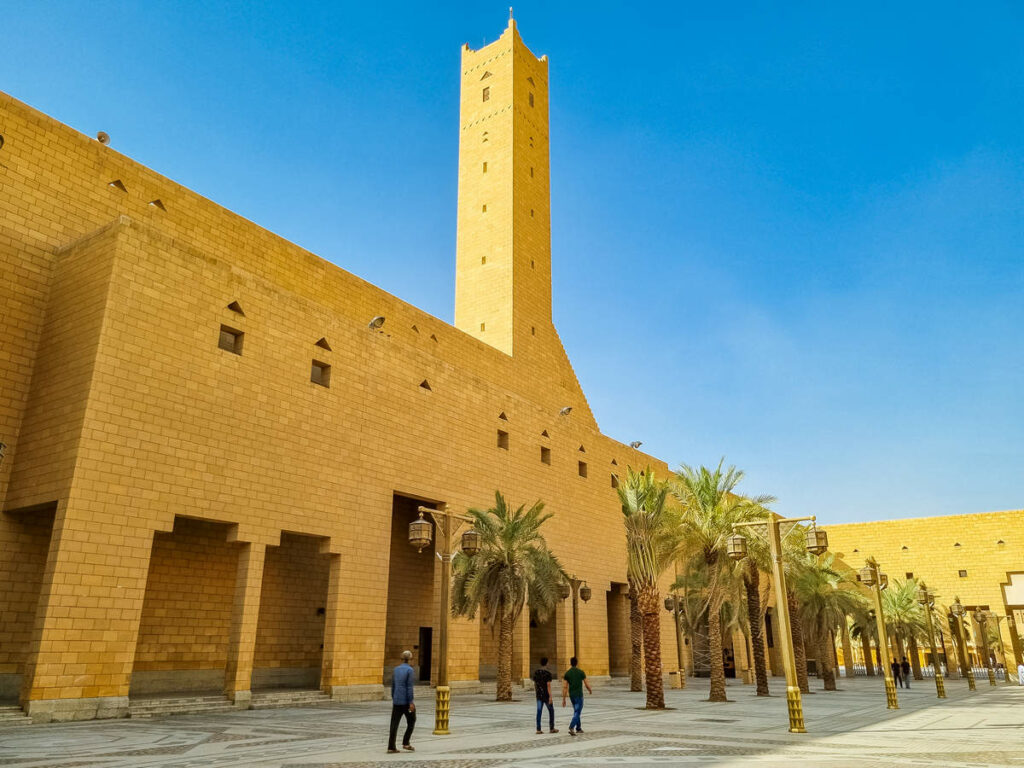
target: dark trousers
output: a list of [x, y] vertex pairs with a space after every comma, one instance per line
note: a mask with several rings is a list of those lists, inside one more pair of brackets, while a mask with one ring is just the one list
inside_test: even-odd
[[554, 730], [555, 724], [555, 720], [553, 702], [549, 699], [545, 700], [537, 699], [537, 717], [536, 722], [538, 731], [542, 730], [542, 716], [545, 705], [546, 706], [549, 714], [549, 726], [550, 730]]
[[410, 739], [415, 725], [416, 715], [414, 711], [410, 711], [409, 705], [393, 705], [390, 725], [388, 749], [396, 749], [396, 740], [397, 730], [402, 717], [406, 718], [407, 723], [402, 742], [406, 746], [410, 744]]

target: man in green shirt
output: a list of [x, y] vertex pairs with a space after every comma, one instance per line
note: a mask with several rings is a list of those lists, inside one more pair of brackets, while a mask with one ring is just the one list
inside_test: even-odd
[[570, 662], [570, 667], [564, 675], [562, 706], [566, 707], [566, 696], [571, 700], [574, 711], [569, 727], [569, 735], [575, 735], [583, 732], [581, 726], [581, 713], [583, 705], [583, 687], [585, 686], [589, 694], [594, 695], [584, 671], [577, 667], [577, 657], [571, 657]]

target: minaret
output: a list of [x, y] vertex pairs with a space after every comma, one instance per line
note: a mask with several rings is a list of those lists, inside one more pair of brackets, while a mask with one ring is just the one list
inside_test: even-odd
[[497, 41], [474, 52], [466, 44], [462, 51], [455, 320], [456, 327], [510, 355], [520, 355], [532, 348], [538, 352], [558, 339], [551, 324], [550, 213], [548, 122], [548, 69], [546, 56], [536, 58], [523, 42], [511, 17], [507, 28]]

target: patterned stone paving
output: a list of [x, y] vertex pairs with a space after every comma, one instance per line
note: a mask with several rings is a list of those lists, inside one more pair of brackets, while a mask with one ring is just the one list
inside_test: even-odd
[[0, 728], [0, 768], [359, 768], [430, 766], [453, 768], [585, 768], [589, 766], [740, 765], [791, 767], [798, 764], [836, 768], [986, 766], [1024, 766], [1024, 688], [1004, 686], [971, 694], [955, 680], [947, 682], [951, 698], [940, 702], [926, 684], [900, 693], [901, 710], [888, 712], [880, 680], [841, 681], [842, 692], [817, 692], [804, 698], [808, 735], [788, 734], [784, 698], [757, 699], [749, 686], [729, 685], [730, 704], [708, 704], [706, 682], [691, 681], [686, 691], [667, 691], [670, 712], [649, 712], [636, 708], [643, 700], [617, 683], [601, 685], [584, 709], [584, 734], [571, 738], [566, 731], [569, 710], [555, 708], [561, 734], [534, 735], [534, 705], [528, 699], [501, 705], [482, 695], [459, 696], [453, 701], [452, 736], [432, 736], [433, 713], [429, 690], [419, 689], [420, 709], [414, 740], [417, 752], [385, 755], [388, 704], [383, 701], [189, 716]]

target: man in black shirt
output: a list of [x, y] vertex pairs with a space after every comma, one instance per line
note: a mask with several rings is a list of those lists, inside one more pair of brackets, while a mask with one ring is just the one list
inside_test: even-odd
[[532, 678], [534, 683], [537, 702], [536, 718], [537, 734], [542, 734], [542, 716], [544, 705], [549, 711], [549, 733], [558, 733], [554, 721], [554, 710], [551, 691], [551, 684], [554, 676], [547, 668], [548, 659], [544, 656], [540, 661], [540, 667], [534, 671]]

